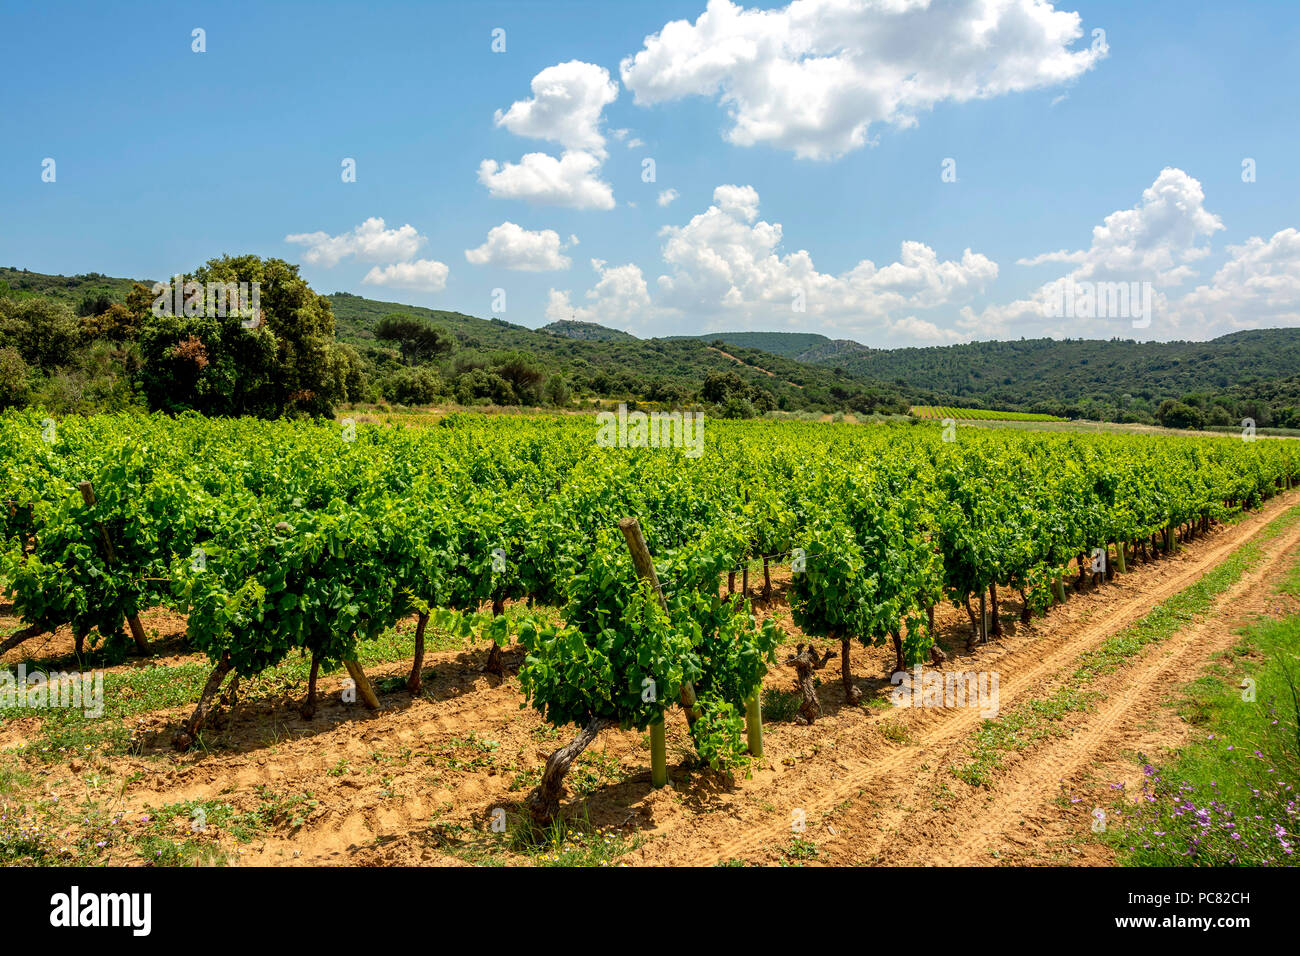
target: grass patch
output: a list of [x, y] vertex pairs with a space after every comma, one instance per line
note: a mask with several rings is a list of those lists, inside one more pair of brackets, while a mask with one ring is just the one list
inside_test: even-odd
[[[1144, 762], [1142, 791], [1111, 809], [1120, 822], [1103, 837], [1116, 849], [1120, 864], [1134, 866], [1296, 865], [1298, 803], [1295, 789], [1300, 780], [1300, 614], [1277, 619], [1262, 619], [1245, 629], [1228, 665], [1188, 683], [1178, 704], [1181, 714], [1198, 729], [1197, 739], [1158, 767]], [[1300, 597], [1300, 568], [1293, 568], [1280, 590]]]
[[768, 687], [762, 690], [761, 699], [761, 710], [764, 722], [793, 722], [799, 711], [802, 701], [802, 696], [797, 692]]
[[912, 735], [906, 725], [898, 721], [889, 720], [881, 722], [878, 728], [882, 736], [894, 743], [902, 745], [909, 745], [912, 741]]
[[782, 865], [803, 865], [804, 862], [817, 859], [819, 855], [819, 849], [815, 842], [803, 836], [794, 836], [787, 846], [781, 849], [782, 859]]
[[639, 834], [629, 835], [617, 829], [593, 826], [587, 818], [573, 820], [556, 820], [543, 831], [536, 830], [526, 819], [502, 833], [481, 833], [463, 825], [439, 825], [434, 829], [436, 842], [445, 850], [460, 859], [482, 866], [516, 865], [521, 862], [541, 867], [595, 867], [612, 865], [620, 857], [643, 844], [644, 840]]

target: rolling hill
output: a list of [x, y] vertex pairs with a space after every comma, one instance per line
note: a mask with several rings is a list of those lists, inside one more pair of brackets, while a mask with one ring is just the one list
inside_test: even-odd
[[453, 335], [462, 354], [517, 350], [535, 355], [550, 371], [558, 371], [597, 394], [679, 401], [682, 390], [697, 391], [710, 373], [735, 373], [744, 383], [769, 391], [779, 407], [791, 409], [861, 407], [886, 404], [899, 410], [929, 394], [893, 386], [877, 386], [867, 380], [753, 348], [738, 346], [723, 352], [702, 340], [688, 337], [640, 339], [628, 333], [589, 323], [560, 322], [535, 330], [501, 320], [373, 300], [347, 293], [328, 295], [335, 314], [337, 340], [360, 347], [379, 346], [373, 330], [383, 316], [399, 312], [440, 325]]
[[[700, 395], [708, 379], [731, 373], [729, 389], [770, 398], [770, 407], [797, 410], [899, 410], [908, 405], [951, 405], [1117, 421], [1152, 421], [1164, 401], [1179, 400], [1200, 408], [1207, 423], [1223, 424], [1244, 412], [1264, 423], [1300, 423], [1300, 328], [1242, 331], [1204, 342], [1138, 342], [1130, 340], [1040, 339], [881, 350], [815, 333], [753, 331], [642, 339], [592, 322], [560, 321], [535, 330], [507, 321], [384, 301], [339, 292], [328, 296], [335, 316], [336, 340], [354, 346], [378, 372], [392, 365], [395, 349], [375, 336], [375, 326], [385, 317], [399, 312], [444, 328], [456, 342], [456, 354], [437, 371], [449, 380], [510, 353], [524, 353], [548, 376], [560, 375], [581, 394], [676, 403]], [[15, 295], [49, 297], [83, 312], [87, 302], [122, 301], [134, 280], [91, 273], [72, 277], [0, 267], [0, 279]]]
[[[1120, 418], [1127, 408], [1156, 408], [1162, 401], [1196, 395], [1243, 394], [1243, 386], [1285, 379], [1300, 370], [1300, 328], [1239, 331], [1209, 341], [1141, 342], [1130, 340], [1044, 339], [978, 342], [950, 346], [873, 349], [856, 342], [800, 333], [760, 332], [711, 333], [697, 338], [765, 350], [801, 363], [830, 368], [840, 374], [950, 395], [961, 404], [1090, 417]], [[1252, 390], [1276, 398], [1278, 388]]]

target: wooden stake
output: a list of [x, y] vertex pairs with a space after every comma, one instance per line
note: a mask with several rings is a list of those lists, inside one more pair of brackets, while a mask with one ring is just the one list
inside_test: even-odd
[[355, 683], [360, 697], [367, 708], [373, 711], [379, 710], [381, 706], [372, 686], [359, 663], [354, 659], [344, 660], [345, 667]]
[[763, 742], [761, 712], [761, 688], [755, 688], [754, 692], [746, 700], [746, 714], [748, 745], [748, 753], [755, 758], [761, 759], [763, 755]]
[[[662, 609], [667, 610], [667, 604], [661, 588], [653, 562], [637, 519], [630, 517], [619, 520], [619, 527], [625, 537], [639, 578], [649, 584], [656, 595]], [[689, 726], [693, 725], [698, 716], [696, 694], [692, 682], [686, 681], [681, 685], [681, 704], [686, 713]]]
[[[619, 520], [619, 527], [625, 537], [639, 578], [649, 584], [656, 595], [660, 605], [666, 612], [667, 606], [648, 547], [638, 521], [633, 516]], [[693, 683], [686, 681], [681, 686], [681, 704], [686, 714], [689, 726], [693, 727], [695, 721], [698, 717], [697, 700]], [[761, 715], [758, 708], [747, 708], [747, 728], [752, 747], [756, 734], [761, 748]], [[654, 753], [653, 724], [652, 726], [652, 761]], [[652, 780], [655, 773], [652, 765]], [[663, 775], [666, 781], [666, 767]]]

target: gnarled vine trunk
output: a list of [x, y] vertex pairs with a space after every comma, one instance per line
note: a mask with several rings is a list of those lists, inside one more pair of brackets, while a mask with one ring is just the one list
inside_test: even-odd
[[896, 631], [891, 634], [896, 659], [893, 673], [901, 672], [906, 670], [906, 663], [904, 657], [904, 647], [901, 634]]
[[193, 742], [195, 736], [203, 726], [207, 718], [223, 682], [233, 666], [228, 652], [222, 654], [206, 682], [197, 705], [191, 716], [173, 738], [173, 746], [181, 750], [187, 749]]
[[[484, 667], [484, 672], [504, 677], [505, 671], [501, 646], [494, 641], [490, 647], [487, 661]], [[504, 598], [493, 598], [492, 607], [493, 616], [498, 617], [504, 613]]]
[[849, 704], [857, 704], [861, 699], [861, 692], [854, 684], [851, 669], [851, 637], [841, 636], [841, 678], [846, 700]]
[[428, 613], [421, 613], [418, 617], [415, 639], [415, 646], [413, 664], [407, 683], [408, 690], [413, 695], [418, 696], [422, 689], [422, 672], [424, 653], [425, 632], [428, 621]]
[[813, 676], [814, 671], [822, 668], [834, 656], [834, 652], [828, 649], [823, 655], [819, 656], [817, 651], [810, 645], [799, 644], [795, 655], [787, 659], [784, 663], [795, 668], [797, 683], [803, 698], [797, 722], [806, 725], [813, 724], [821, 712]]
[[969, 595], [963, 596], [963, 605], [967, 613], [971, 629], [971, 633], [967, 642], [967, 651], [973, 651], [978, 644], [980, 639], [980, 626], [977, 621], [975, 613], [971, 605]]
[[996, 582], [990, 581], [990, 604], [991, 632], [994, 637], [1001, 638], [1003, 633], [998, 612], [998, 602]]
[[313, 651], [306, 697], [300, 709], [300, 713], [303, 719], [310, 720], [314, 718], [315, 713], [316, 691], [320, 665], [320, 658], [318, 653]]
[[574, 739], [551, 754], [547, 760], [540, 783], [527, 800], [532, 824], [540, 829], [547, 827], [558, 814], [563, 791], [563, 781], [572, 763], [603, 729], [611, 724], [610, 720], [603, 718], [595, 718], [587, 724]]
[[937, 640], [937, 635], [935, 627], [935, 607], [931, 604], [927, 604], [928, 629], [931, 640], [930, 656], [932, 664], [937, 666], [947, 660], [947, 655], [939, 646]]
[[32, 625], [17, 632], [4, 639], [0, 644], [0, 654], [3, 654], [27, 640], [42, 633], [44, 629], [36, 625]]

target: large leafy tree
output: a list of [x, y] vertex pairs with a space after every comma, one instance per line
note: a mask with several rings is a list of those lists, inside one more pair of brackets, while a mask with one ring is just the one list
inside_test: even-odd
[[211, 259], [180, 282], [259, 283], [260, 314], [251, 320], [236, 314], [187, 316], [152, 312], [146, 317], [140, 336], [144, 366], [141, 373], [141, 388], [152, 407], [170, 411], [193, 409], [209, 414], [276, 416], [292, 413], [328, 416], [337, 402], [345, 400], [359, 379], [356, 354], [333, 343], [334, 319], [328, 299], [314, 292], [298, 272], [298, 267], [279, 259], [246, 255]]
[[8, 347], [17, 351], [28, 365], [49, 369], [72, 363], [80, 336], [76, 317], [64, 303], [41, 297], [0, 296], [0, 347]]
[[454, 338], [444, 330], [426, 321], [401, 313], [392, 313], [380, 320], [375, 329], [375, 338], [396, 343], [404, 361], [409, 365], [421, 364], [450, 353], [454, 348]]

